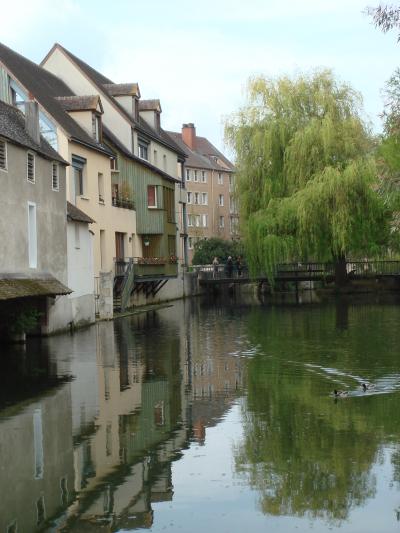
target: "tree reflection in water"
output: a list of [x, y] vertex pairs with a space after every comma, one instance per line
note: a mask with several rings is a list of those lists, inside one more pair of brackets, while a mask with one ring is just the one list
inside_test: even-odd
[[[235, 450], [236, 471], [247, 479], [250, 485], [259, 491], [259, 502], [262, 512], [274, 515], [308, 516], [334, 522], [346, 520], [351, 509], [361, 505], [376, 493], [376, 480], [371, 468], [379, 459], [383, 446], [399, 442], [400, 414], [398, 398], [395, 394], [365, 396], [360, 391], [360, 382], [364, 379], [377, 382], [393, 381], [393, 372], [397, 372], [397, 347], [400, 340], [400, 332], [393, 334], [393, 309], [374, 306], [350, 306], [342, 302], [335, 307], [322, 307], [312, 311], [299, 307], [254, 311], [248, 322], [248, 333], [253, 345], [260, 345], [259, 355], [248, 361], [247, 372], [248, 391], [244, 405], [244, 440]], [[329, 394], [339, 382], [353, 392], [349, 398], [335, 402]], [[400, 481], [399, 451], [393, 454], [396, 480]]]

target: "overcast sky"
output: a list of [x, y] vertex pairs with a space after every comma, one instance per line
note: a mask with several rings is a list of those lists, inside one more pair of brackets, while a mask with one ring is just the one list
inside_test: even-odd
[[0, 41], [34, 61], [40, 62], [54, 42], [58, 42], [116, 82], [138, 82], [143, 98], [159, 98], [163, 109], [162, 126], [166, 129], [179, 131], [183, 122], [194, 122], [199, 135], [206, 136], [218, 147], [223, 149], [223, 120], [244, 102], [247, 78], [255, 74], [290, 74], [318, 67], [331, 67], [339, 78], [352, 84], [364, 97], [365, 111], [377, 131], [380, 127], [379, 113], [382, 109], [381, 88], [399, 63], [400, 46], [394, 32], [384, 35], [374, 28], [369, 17], [363, 13], [367, 5], [378, 5], [378, 0], [203, 0], [198, 2], [187, 0], [116, 0], [104, 2], [100, 0], [20, 0], [14, 4], [8, 0], [0, 0], [1, 25]]

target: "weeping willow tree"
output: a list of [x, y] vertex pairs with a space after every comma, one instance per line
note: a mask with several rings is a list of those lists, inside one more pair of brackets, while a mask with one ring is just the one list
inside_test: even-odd
[[336, 263], [337, 282], [345, 279], [345, 257], [378, 256], [386, 249], [390, 231], [391, 211], [378, 193], [376, 168], [371, 152], [373, 147], [370, 133], [361, 117], [361, 96], [349, 86], [337, 82], [330, 71], [324, 69], [309, 76], [301, 75], [295, 78], [281, 77], [277, 79], [257, 78], [249, 82], [249, 103], [230, 119], [226, 126], [226, 139], [236, 153], [236, 162], [238, 171], [237, 190], [242, 216], [242, 228], [250, 268], [253, 274], [265, 271], [272, 281], [278, 263], [296, 260], [332, 261]]

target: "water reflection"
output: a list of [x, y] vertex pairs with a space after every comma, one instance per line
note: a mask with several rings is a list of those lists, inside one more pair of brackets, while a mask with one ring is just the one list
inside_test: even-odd
[[[251, 341], [261, 346], [262, 355], [250, 360], [247, 367], [248, 394], [245, 406], [244, 427], [245, 438], [236, 451], [236, 468], [259, 493], [259, 505], [263, 512], [274, 515], [291, 515], [321, 518], [336, 523], [348, 519], [350, 510], [363, 505], [376, 494], [377, 480], [373, 468], [381, 458], [383, 446], [399, 442], [400, 434], [399, 425], [398, 396], [390, 395], [380, 399], [368, 397], [360, 391], [360, 383], [367, 380], [378, 382], [397, 366], [399, 329], [393, 330], [393, 320], [400, 318], [399, 308], [381, 308], [377, 306], [354, 307], [343, 301], [312, 314], [303, 308], [275, 308], [266, 313], [262, 310], [255, 310], [249, 320], [248, 329]], [[329, 397], [329, 391], [338, 383], [353, 392], [353, 398], [335, 402]], [[394, 452], [392, 460], [397, 465], [398, 452]], [[387, 386], [388, 392], [396, 390]]]
[[[230, 500], [246, 514], [246, 525], [253, 530], [289, 531], [288, 522], [271, 522], [271, 518], [292, 517], [291, 526], [308, 529], [299, 519], [313, 520], [318, 531], [325, 531], [323, 524], [342, 526], [361, 506], [366, 514], [369, 503], [382, 497], [382, 478], [389, 476], [393, 486], [385, 483], [384, 501], [398, 501], [387, 512], [386, 531], [391, 531], [399, 501], [388, 492], [400, 489], [400, 429], [398, 352], [400, 308], [396, 305], [352, 305], [344, 300], [332, 305], [317, 304], [263, 307], [243, 304], [244, 298], [217, 304], [194, 300], [108, 323], [101, 323], [77, 334], [30, 342], [26, 349], [15, 346], [9, 354], [2, 353], [2, 389], [0, 393], [0, 448], [1, 476], [0, 531], [108, 531], [148, 529], [159, 531], [182, 515], [182, 530], [203, 531], [207, 517], [211, 484], [219, 482], [222, 490], [212, 493], [220, 514], [208, 516], [216, 531], [225, 529]], [[196, 461], [204, 461], [202, 470], [216, 470], [213, 463], [225, 441], [224, 454], [233, 458], [232, 473], [225, 466], [219, 481], [213, 471], [207, 477], [195, 472]], [[349, 389], [351, 397], [336, 402], [329, 394], [335, 388]], [[363, 393], [360, 386], [363, 380], [377, 384], [374, 390]], [[228, 531], [243, 531], [243, 523], [233, 521]], [[247, 495], [255, 492], [259, 501], [256, 506]], [[204, 520], [192, 522], [195, 508]], [[237, 411], [240, 430], [230, 420]], [[156, 523], [157, 511], [164, 521]]]

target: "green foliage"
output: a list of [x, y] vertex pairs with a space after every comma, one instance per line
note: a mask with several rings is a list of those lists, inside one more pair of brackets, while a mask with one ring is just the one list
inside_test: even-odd
[[248, 263], [253, 274], [264, 270], [271, 279], [278, 263], [295, 260], [333, 260], [350, 254], [354, 256], [377, 255], [384, 252], [389, 241], [391, 210], [378, 193], [377, 171], [372, 154], [373, 143], [368, 129], [361, 118], [361, 96], [347, 85], [336, 82], [331, 72], [325, 69], [310, 76], [301, 75], [295, 78], [282, 77], [275, 80], [262, 77], [249, 81], [249, 103], [233, 117], [226, 127], [226, 138], [236, 152], [238, 173], [238, 192]]
[[243, 256], [244, 249], [240, 241], [234, 241], [217, 238], [211, 238], [209, 239], [203, 239], [196, 242], [194, 248], [193, 264], [196, 265], [211, 264], [214, 258], [217, 257], [219, 262], [222, 263], [226, 262], [228, 256], [232, 256], [234, 258], [238, 256]]
[[22, 333], [31, 333], [37, 326], [42, 314], [34, 306], [25, 306], [12, 304], [4, 306], [0, 314], [0, 322], [1, 324], [0, 333], [6, 337], [16, 335]]

